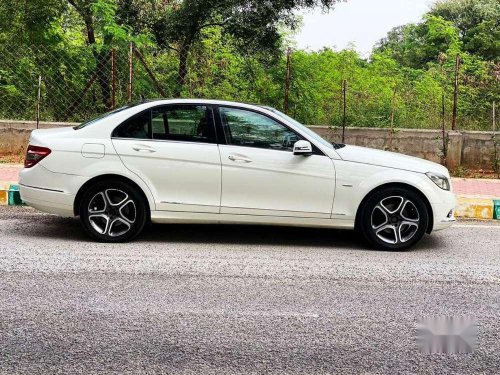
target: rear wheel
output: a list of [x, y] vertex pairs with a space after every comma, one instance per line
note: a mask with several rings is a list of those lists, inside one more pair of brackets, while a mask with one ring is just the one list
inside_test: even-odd
[[428, 213], [425, 204], [420, 196], [411, 190], [403, 188], [388, 188], [375, 193], [369, 197], [362, 208], [359, 222], [361, 231], [366, 240], [374, 247], [380, 249], [397, 251], [407, 249], [419, 241], [425, 233], [428, 225], [429, 219]]
[[123, 242], [131, 240], [141, 233], [147, 220], [147, 214], [146, 203], [141, 193], [134, 187], [124, 182], [118, 181], [101, 181], [89, 188], [84, 194], [81, 201], [79, 212], [82, 223], [85, 230], [92, 238], [102, 242]]

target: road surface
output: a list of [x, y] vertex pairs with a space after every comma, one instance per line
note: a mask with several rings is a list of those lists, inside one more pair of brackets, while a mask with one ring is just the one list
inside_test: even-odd
[[[25, 207], [0, 207], [0, 374], [68, 373], [75, 374], [111, 373], [124, 374], [172, 373], [179, 374], [360, 374], [404, 374], [423, 373], [500, 374], [500, 225], [494, 222], [461, 222], [452, 229], [428, 236], [410, 252], [394, 253], [366, 250], [351, 232], [295, 228], [180, 225], [153, 226], [136, 242], [125, 244], [98, 244], [87, 240], [76, 219], [64, 219], [39, 213]], [[416, 323], [422, 316], [475, 316], [479, 329], [477, 350], [471, 354], [420, 354], [415, 343]]]

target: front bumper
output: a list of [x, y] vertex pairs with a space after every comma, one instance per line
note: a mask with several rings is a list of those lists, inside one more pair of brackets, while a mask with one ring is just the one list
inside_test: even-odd
[[453, 225], [456, 221], [453, 212], [456, 206], [456, 199], [455, 195], [451, 192], [442, 192], [443, 199], [440, 203], [431, 203], [433, 211], [433, 231], [437, 231], [445, 229]]

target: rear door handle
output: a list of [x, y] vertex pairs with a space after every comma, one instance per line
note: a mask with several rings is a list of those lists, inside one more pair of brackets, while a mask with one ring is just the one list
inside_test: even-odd
[[228, 159], [232, 161], [237, 162], [251, 163], [252, 161], [252, 160], [246, 157], [245, 157], [238, 155], [230, 155], [229, 154]]
[[148, 146], [139, 145], [135, 145], [131, 148], [135, 151], [140, 152], [146, 152], [153, 153], [157, 151]]

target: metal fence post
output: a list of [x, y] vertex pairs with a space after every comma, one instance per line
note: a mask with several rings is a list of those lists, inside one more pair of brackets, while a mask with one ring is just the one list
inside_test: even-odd
[[494, 133], [496, 130], [496, 101], [493, 101], [492, 106], [492, 129]]
[[[443, 82], [441, 85], [441, 114], [440, 112], [441, 118], [442, 144], [442, 161], [444, 166], [447, 166], [447, 142], [446, 138], [445, 115], [446, 115], [445, 108], [445, 90]], [[444, 53], [440, 53], [438, 57], [438, 61], [440, 65], [440, 74], [444, 82], [445, 79], [444, 64], [446, 60], [446, 56]]]
[[289, 110], [289, 92], [290, 88], [291, 70], [291, 49], [292, 48], [288, 47], [287, 52], [287, 63], [286, 68], [285, 83], [284, 104], [284, 112], [288, 114]]
[[461, 61], [460, 56], [461, 55], [457, 54], [455, 65], [455, 71], [454, 92], [453, 103], [452, 124], [452, 130], [456, 130], [457, 112], [458, 101], [459, 81], [459, 70]]
[[39, 126], [40, 119], [40, 115], [41, 103], [40, 105], [41, 99], [41, 85], [42, 77], [43, 76], [39, 75], [38, 80], [37, 96], [36, 107], [36, 127], [38, 130]]
[[343, 108], [342, 127], [342, 143], [346, 142], [345, 141], [345, 137], [346, 119], [346, 97], [347, 85], [347, 81], [348, 80], [344, 79], [342, 81], [342, 90], [343, 104]]
[[390, 125], [390, 129], [389, 150], [392, 151], [393, 147], [394, 124], [395, 111], [396, 101], [396, 87], [394, 87], [393, 92], [393, 94], [391, 102], [391, 108]]
[[447, 142], [446, 138], [445, 119], [445, 96], [444, 89], [441, 96], [441, 121], [442, 139], [443, 145], [442, 143], [443, 161], [443, 165], [447, 167]]
[[128, 63], [129, 67], [128, 84], [128, 103], [132, 103], [133, 77], [133, 51], [134, 47], [132, 42], [130, 42], [129, 45], [129, 50]]
[[116, 56], [115, 48], [112, 48], [111, 53], [111, 75], [112, 79], [111, 88], [111, 109], [115, 109], [116, 105], [116, 62], [115, 60]]

